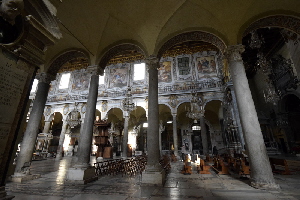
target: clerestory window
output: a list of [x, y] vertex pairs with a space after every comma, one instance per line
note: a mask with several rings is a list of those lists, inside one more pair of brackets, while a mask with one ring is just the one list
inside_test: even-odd
[[145, 77], [145, 63], [142, 63], [138, 64], [134, 64], [134, 79], [135, 81], [139, 80], [143, 80]]
[[64, 89], [68, 88], [70, 77], [70, 73], [64, 73], [66, 74], [62, 74], [60, 81], [59, 88], [60, 89]]
[[106, 83], [104, 82], [105, 74], [104, 72], [103, 76], [99, 75], [99, 85]]
[[32, 93], [36, 92], [37, 86], [38, 84], [38, 80], [36, 79], [34, 79], [30, 93]]

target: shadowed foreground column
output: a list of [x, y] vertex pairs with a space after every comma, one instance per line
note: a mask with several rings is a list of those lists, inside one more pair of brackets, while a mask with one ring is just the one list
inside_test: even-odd
[[273, 189], [277, 189], [279, 186], [275, 182], [267, 154], [264, 142], [253, 99], [251, 93], [246, 75], [245, 70], [242, 59], [241, 54], [244, 50], [243, 45], [237, 45], [233, 46], [228, 46], [228, 57], [230, 70], [233, 83], [234, 90], [236, 95], [237, 103], [243, 129], [244, 137], [249, 158], [251, 171], [251, 185], [256, 188]]

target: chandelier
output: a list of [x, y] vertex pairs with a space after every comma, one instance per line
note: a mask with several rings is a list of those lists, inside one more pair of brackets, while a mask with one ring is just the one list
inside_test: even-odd
[[264, 39], [258, 35], [256, 31], [252, 31], [251, 34], [251, 38], [249, 42], [249, 46], [253, 49], [259, 49], [262, 45], [264, 43]]
[[275, 90], [271, 85], [269, 82], [268, 85], [266, 89], [264, 90], [263, 91], [264, 98], [266, 103], [273, 103], [271, 104], [276, 105], [279, 99], [279, 98]]
[[258, 58], [257, 63], [258, 69], [260, 69], [265, 75], [269, 75], [271, 72], [271, 67], [270, 63], [263, 54], [262, 52], [258, 52], [257, 57]]
[[70, 112], [66, 120], [67, 120], [67, 122], [71, 128], [73, 128], [80, 124], [81, 122], [78, 110], [77, 111], [77, 107], [78, 103], [75, 103], [75, 107], [73, 111]]
[[132, 88], [128, 87], [125, 97], [125, 98], [122, 102], [122, 106], [124, 111], [130, 111], [134, 110], [135, 106], [135, 104], [133, 102], [133, 98], [131, 93], [131, 89]]

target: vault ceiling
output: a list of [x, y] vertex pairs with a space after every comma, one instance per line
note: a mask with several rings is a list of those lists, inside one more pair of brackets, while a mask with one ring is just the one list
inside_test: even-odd
[[101, 57], [107, 50], [115, 45], [123, 43], [133, 43], [144, 49], [147, 55], [155, 54], [165, 42], [176, 35], [183, 32], [199, 30], [209, 32], [219, 37], [227, 44], [235, 44], [239, 43], [239, 36], [246, 27], [253, 21], [263, 16], [267, 16], [266, 13], [279, 14], [299, 13], [300, 1], [296, 0], [280, 1], [282, 0], [266, 0], [262, 1], [254, 0], [244, 0], [242, 2], [234, 0], [220, 1], [186, 0], [153, 0], [149, 1], [143, 0], [132, 0], [128, 1], [120, 0], [113, 0], [109, 1], [99, 0], [95, 1], [91, 0], [50, 0], [57, 9], [57, 17], [60, 22], [60, 27], [63, 37], [53, 46], [48, 48], [46, 52], [46, 60], [49, 62], [59, 54], [69, 49], [81, 49], [88, 53], [91, 60], [91, 64], [98, 64]]

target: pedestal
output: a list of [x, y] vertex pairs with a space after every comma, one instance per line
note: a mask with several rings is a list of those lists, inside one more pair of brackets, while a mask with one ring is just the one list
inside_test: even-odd
[[142, 174], [142, 183], [145, 184], [151, 184], [163, 186], [165, 182], [166, 179], [165, 172], [163, 169], [162, 171], [158, 172], [160, 171], [144, 171]]
[[145, 184], [152, 184], [156, 185], [163, 186], [166, 180], [166, 174], [164, 169], [162, 169], [160, 165], [148, 165], [147, 164], [146, 169], [142, 174], [142, 183]]
[[6, 195], [5, 186], [1, 186], [3, 187], [0, 187], [0, 200], [10, 200], [14, 198], [16, 196], [8, 196]]
[[25, 181], [36, 179], [40, 177], [42, 175], [38, 174], [23, 174], [15, 173], [15, 174], [11, 176], [11, 181], [14, 182], [19, 183], [23, 183]]
[[86, 183], [94, 181], [98, 179], [99, 178], [95, 176], [95, 167], [91, 166], [90, 167], [76, 168], [77, 167], [69, 168], [69, 169], [67, 173], [67, 180], [70, 181], [77, 181], [75, 182], [86, 184]]

